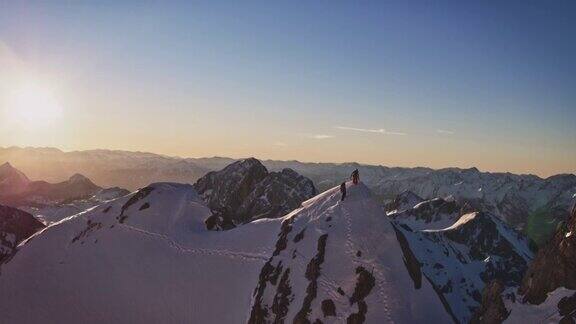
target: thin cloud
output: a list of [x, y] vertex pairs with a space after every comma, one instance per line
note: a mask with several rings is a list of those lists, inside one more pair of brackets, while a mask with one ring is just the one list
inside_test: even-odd
[[309, 135], [310, 138], [317, 139], [319, 140], [332, 138], [334, 137], [333, 135], [319, 134], [315, 134], [313, 135]]
[[440, 134], [453, 135], [454, 133], [453, 131], [441, 129], [437, 129], [436, 132]]
[[334, 127], [341, 130], [358, 131], [356, 132], [374, 133], [388, 135], [406, 135], [406, 133], [400, 132], [391, 131], [387, 131], [387, 130], [382, 128], [380, 129], [369, 129], [352, 127], [344, 126], [336, 126]]
[[283, 142], [276, 142], [272, 145], [277, 146], [283, 147], [288, 145], [287, 144]]

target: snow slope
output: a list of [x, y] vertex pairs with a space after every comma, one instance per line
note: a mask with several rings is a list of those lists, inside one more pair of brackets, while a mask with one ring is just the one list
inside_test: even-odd
[[14, 258], [2, 266], [0, 278], [0, 311], [2, 323], [136, 323], [179, 323], [188, 322], [237, 323], [245, 317], [250, 306], [251, 292], [260, 268], [267, 258], [280, 220], [259, 221], [225, 233], [205, 231], [203, 221], [210, 213], [190, 185], [157, 183], [128, 196], [104, 204], [50, 226], [21, 245]]
[[43, 223], [49, 225], [68, 217], [79, 213], [110, 200], [112, 200], [124, 196], [130, 193], [126, 189], [117, 188], [112, 188], [102, 189], [95, 194], [87, 198], [81, 198], [62, 203], [34, 204], [34, 206], [20, 206], [19, 209], [23, 210], [33, 215]]
[[430, 284], [420, 279], [413, 280], [405, 264], [405, 256], [394, 229], [367, 187], [362, 184], [355, 186], [348, 182], [348, 197], [341, 203], [339, 188], [334, 188], [304, 203], [302, 208], [291, 213], [284, 219], [274, 253], [260, 272], [258, 284], [255, 290], [249, 323], [270, 323], [280, 321], [302, 323], [320, 320], [324, 323], [342, 323], [347, 321], [373, 323], [444, 323], [452, 321]]
[[[390, 222], [364, 185], [350, 186], [347, 200], [341, 203], [338, 188], [330, 190], [304, 203], [303, 207], [282, 218], [260, 220], [223, 232], [205, 231], [204, 220], [211, 213], [190, 185], [157, 182], [131, 195], [108, 202], [49, 226], [21, 244], [15, 256], [0, 268], [0, 311], [2, 323], [186, 323], [239, 323], [249, 321], [256, 307], [277, 309], [273, 306], [275, 297], [284, 305], [286, 323], [295, 318], [321, 319], [325, 323], [343, 322], [352, 316], [359, 324], [364, 317], [366, 323], [445, 323], [451, 321], [432, 287], [425, 281], [415, 282], [406, 267], [404, 251]], [[286, 279], [278, 281], [266, 275], [271, 267], [278, 268], [281, 261], [283, 273], [290, 269]], [[333, 302], [335, 316], [323, 317], [324, 311], [330, 312], [328, 298]]]
[[[544, 302], [538, 305], [534, 305], [527, 303], [520, 303], [516, 297], [512, 300], [505, 298], [504, 300], [507, 309], [510, 313], [504, 322], [508, 324], [543, 323], [549, 324], [556, 323], [562, 323], [561, 321], [566, 314], [561, 314], [558, 304], [563, 300], [567, 300], [571, 297], [573, 299], [572, 303], [574, 303], [574, 299], [576, 299], [576, 291], [563, 288], [558, 288], [550, 293]], [[512, 291], [508, 296], [516, 296]], [[576, 317], [576, 313], [572, 313], [572, 316]]]

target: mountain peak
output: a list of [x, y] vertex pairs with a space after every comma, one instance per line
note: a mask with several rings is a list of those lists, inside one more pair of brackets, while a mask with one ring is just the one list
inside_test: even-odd
[[253, 157], [248, 158], [244, 159], [231, 164], [232, 165], [237, 165], [245, 167], [264, 167], [264, 165], [257, 159]]
[[213, 216], [206, 222], [208, 229], [227, 229], [250, 220], [262, 218], [274, 218], [283, 216], [295, 208], [299, 207], [300, 203], [315, 195], [316, 191], [312, 181], [291, 170], [270, 173], [260, 161], [254, 158], [248, 158], [233, 163], [218, 171], [210, 172], [196, 182], [193, 186], [201, 195], [213, 212]]
[[67, 180], [70, 182], [76, 183], [83, 182], [91, 182], [91, 180], [85, 176], [81, 174], [77, 173], [73, 175]]
[[406, 256], [393, 227], [383, 215], [380, 207], [369, 189], [364, 184], [353, 185], [347, 182], [348, 197], [342, 202], [339, 185], [303, 203], [303, 207], [296, 210], [284, 218], [272, 256], [261, 269], [257, 286], [254, 290], [252, 306], [248, 323], [283, 322], [300, 322], [315, 323], [328, 316], [339, 316], [334, 322], [363, 323], [374, 323], [393, 322], [403, 323], [416, 322], [425, 311], [432, 322], [449, 322], [448, 315], [443, 311], [436, 311], [434, 307], [409, 310], [409, 303], [422, 298], [431, 301], [435, 293], [431, 286], [417, 284], [419, 289], [405, 289], [422, 280], [420, 274], [410, 275], [405, 262]]
[[3, 176], [8, 174], [17, 173], [22, 173], [18, 170], [8, 162], [3, 163], [5, 164], [0, 165], [0, 176]]
[[6, 162], [0, 166], [0, 194], [14, 194], [19, 193], [26, 189], [30, 182], [26, 175], [17, 169], [12, 166], [9, 162]]
[[7, 168], [13, 168], [13, 166], [8, 162], [6, 162], [1, 165], [0, 166], [0, 170]]

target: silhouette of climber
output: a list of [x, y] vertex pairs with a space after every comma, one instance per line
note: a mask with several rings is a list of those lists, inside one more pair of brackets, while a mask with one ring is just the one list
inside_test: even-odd
[[359, 180], [359, 173], [358, 169], [355, 169], [352, 173], [351, 175], [353, 182], [355, 185], [358, 184]]
[[344, 200], [346, 196], [347, 191], [346, 190], [346, 184], [344, 181], [340, 186], [341, 196], [342, 194], [341, 201], [345, 201]]

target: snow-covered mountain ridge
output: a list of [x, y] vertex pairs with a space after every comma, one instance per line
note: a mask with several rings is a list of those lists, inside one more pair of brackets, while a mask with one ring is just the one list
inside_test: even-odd
[[[564, 220], [576, 193], [576, 174], [563, 174], [542, 178], [532, 175], [522, 175], [507, 173], [481, 172], [475, 168], [466, 169], [448, 168], [436, 170], [422, 167], [408, 168], [379, 166], [354, 163], [306, 163], [295, 161], [280, 161], [266, 160], [262, 162], [269, 171], [275, 172], [289, 168], [312, 180], [319, 192], [335, 186], [349, 177], [351, 170], [358, 168], [363, 182], [381, 198], [389, 202], [402, 192], [408, 190], [425, 199], [453, 197], [461, 203], [467, 202], [501, 218], [516, 228], [521, 229], [540, 244], [544, 243], [560, 221]], [[218, 170], [238, 160], [220, 157], [208, 158], [178, 158], [150, 153], [103, 150], [65, 152], [52, 148], [11, 148], [0, 148], [0, 162], [11, 161], [33, 179], [43, 179], [54, 182], [65, 180], [74, 173], [84, 174], [102, 186], [107, 187], [117, 186], [133, 190], [140, 188], [152, 182], [169, 181], [193, 183], [208, 172]]]
[[218, 232], [205, 230], [204, 221], [211, 212], [190, 184], [156, 183], [128, 196], [109, 201], [47, 227], [20, 245], [14, 257], [0, 267], [0, 311], [3, 323], [79, 322], [87, 323], [160, 322], [168, 323], [195, 322], [212, 323], [265, 322], [282, 317], [287, 322], [296, 319], [334, 323], [350, 320], [354, 323], [378, 323], [382, 322], [411, 323], [446, 322], [451, 320], [428, 281], [416, 288], [404, 262], [404, 252], [389, 221], [368, 189], [363, 185], [349, 186], [349, 197], [341, 203], [338, 187], [328, 191], [304, 203], [302, 207], [282, 218], [257, 220], [228, 231]]
[[395, 228], [415, 259], [412, 263], [416, 273], [422, 273], [432, 284], [455, 322], [464, 323], [469, 322], [482, 302], [482, 292], [486, 284], [498, 279], [507, 287], [518, 287], [533, 255], [526, 238], [493, 215], [485, 212], [466, 211], [465, 207], [458, 206], [455, 201], [439, 198], [419, 203], [411, 209], [388, 214]]

